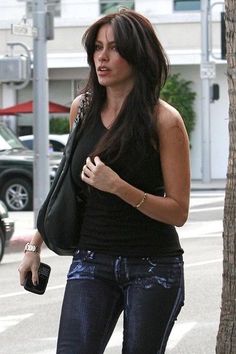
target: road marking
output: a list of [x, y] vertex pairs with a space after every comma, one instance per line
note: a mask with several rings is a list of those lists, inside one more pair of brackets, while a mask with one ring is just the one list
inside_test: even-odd
[[34, 353], [37, 354], [55, 354], [55, 349], [53, 350], [45, 350], [38, 352], [38, 351]]
[[[0, 299], [12, 297], [17, 296], [26, 295], [30, 295], [28, 294], [34, 295], [33, 293], [26, 291], [20, 291], [18, 292], [17, 292], [5, 294], [0, 295]], [[47, 288], [47, 292], [52, 290], [56, 290], [62, 288], [66, 287], [65, 286], [65, 284], [63, 285], [51, 286]]]
[[55, 351], [53, 350], [44, 350], [46, 351], [41, 351], [34, 354], [55, 354]]
[[[1, 263], [1, 264], [5, 264], [21, 262], [23, 258], [23, 256], [22, 252], [12, 252], [8, 254], [7, 253], [5, 254]], [[58, 256], [56, 254], [47, 248], [45, 247], [43, 247], [42, 252], [42, 259], [45, 258], [45, 259], [54, 257]], [[71, 258], [73, 257], [69, 256], [62, 256], [66, 258], [65, 259], [70, 257]]]
[[193, 191], [195, 192], [191, 192], [191, 198], [195, 199], [202, 198], [207, 198], [211, 199], [217, 197], [223, 196], [224, 198], [225, 194], [225, 191], [221, 191], [205, 192], [200, 193], [202, 192]]
[[[193, 329], [193, 327], [198, 323], [196, 322], [188, 322], [186, 323], [181, 323], [175, 324], [171, 332], [167, 345], [167, 349], [171, 350], [174, 349], [186, 334]], [[106, 348], [108, 349], [111, 348], [117, 347], [121, 347], [123, 339], [123, 330], [121, 330], [115, 329], [110, 339]], [[47, 350], [43, 351], [37, 352], [37, 354], [50, 354], [54, 353], [50, 350]], [[49, 338], [42, 338], [41, 340], [46, 341], [44, 340], [55, 341], [58, 339], [55, 337], [51, 337]]]
[[[192, 328], [198, 323], [196, 322], [186, 322], [188, 323], [183, 323], [175, 324], [169, 338], [167, 346], [167, 349], [172, 349], [176, 347], [177, 345], [188, 332], [192, 330]], [[121, 346], [123, 339], [123, 330], [115, 330], [112, 335], [109, 342], [108, 343], [107, 348], [110, 348], [117, 347]]]
[[28, 295], [29, 293], [25, 291], [26, 292], [24, 292], [20, 291], [22, 292], [17, 292], [5, 294], [1, 294], [0, 297], [0, 299], [12, 297], [17, 296], [24, 295]]
[[223, 228], [223, 221], [221, 220], [213, 220], [209, 221], [197, 222], [193, 221], [188, 221], [184, 226], [177, 228], [178, 233], [181, 239], [182, 238], [192, 238], [209, 237], [213, 235], [214, 237], [219, 235], [222, 234]]
[[0, 333], [4, 332], [6, 330], [11, 327], [16, 325], [27, 318], [31, 317], [33, 314], [34, 313], [30, 313], [28, 314], [19, 315], [1, 316], [0, 319]]
[[221, 258], [212, 260], [197, 262], [195, 263], [185, 264], [185, 268], [189, 268], [199, 266], [210, 264], [218, 263], [223, 261], [223, 258]]
[[223, 210], [224, 208], [224, 206], [220, 206], [216, 207], [212, 207], [204, 208], [200, 208], [190, 209], [190, 213], [201, 212], [212, 211], [219, 210]]
[[198, 198], [194, 199], [190, 198], [190, 207], [201, 206], [203, 206], [207, 204], [224, 203], [224, 197], [222, 197], [216, 196], [218, 197], [210, 198]]
[[122, 342], [123, 338], [123, 329], [122, 331], [120, 330], [115, 330], [112, 335], [108, 343], [107, 348], [110, 348], [120, 346]]
[[175, 324], [169, 338], [167, 345], [167, 349], [174, 349], [186, 334], [193, 329], [193, 327], [198, 323], [196, 322], [185, 322], [187, 323], [183, 323]]

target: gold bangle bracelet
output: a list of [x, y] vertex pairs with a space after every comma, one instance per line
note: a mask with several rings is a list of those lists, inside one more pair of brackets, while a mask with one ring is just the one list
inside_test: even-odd
[[141, 201], [137, 204], [136, 205], [135, 207], [138, 209], [138, 207], [139, 209], [142, 204], [143, 204], [147, 197], [147, 193], [145, 192], [143, 197]]

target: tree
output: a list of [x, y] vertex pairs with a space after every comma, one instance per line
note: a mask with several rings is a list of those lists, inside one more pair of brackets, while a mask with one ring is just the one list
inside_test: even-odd
[[189, 138], [190, 137], [195, 125], [196, 116], [193, 105], [196, 95], [196, 93], [192, 91], [191, 86], [192, 82], [181, 78], [179, 73], [177, 74], [170, 75], [163, 88], [161, 91], [161, 98], [170, 104], [178, 110], [183, 118]]
[[228, 88], [230, 104], [229, 109], [229, 135], [230, 139], [226, 189], [224, 207], [223, 232], [223, 276], [222, 299], [220, 322], [217, 338], [216, 354], [236, 354], [236, 0], [225, 0], [225, 22], [226, 24], [227, 68]]

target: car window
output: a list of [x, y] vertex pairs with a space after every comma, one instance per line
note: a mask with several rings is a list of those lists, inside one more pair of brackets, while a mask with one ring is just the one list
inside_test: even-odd
[[2, 136], [0, 136], [0, 150], [6, 150], [11, 149], [11, 146], [6, 142]]
[[25, 146], [29, 149], [33, 150], [33, 140], [31, 139], [27, 140], [23, 140], [22, 142], [24, 145]]
[[57, 141], [50, 139], [50, 144], [52, 147], [54, 152], [62, 152], [64, 151], [64, 147], [66, 147], [61, 143]]
[[2, 139], [10, 146], [6, 149], [20, 149], [24, 148], [23, 144], [21, 142], [16, 136], [10, 129], [3, 125], [0, 125], [0, 133], [1, 139]]

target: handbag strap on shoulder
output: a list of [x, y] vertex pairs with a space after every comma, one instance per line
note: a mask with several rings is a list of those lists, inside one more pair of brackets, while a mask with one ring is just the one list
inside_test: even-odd
[[82, 123], [85, 118], [85, 116], [89, 107], [91, 99], [91, 94], [88, 92], [85, 93], [80, 96], [82, 96], [80, 101], [79, 103], [77, 115], [74, 121], [74, 122], [72, 130], [76, 127], [78, 123]]

